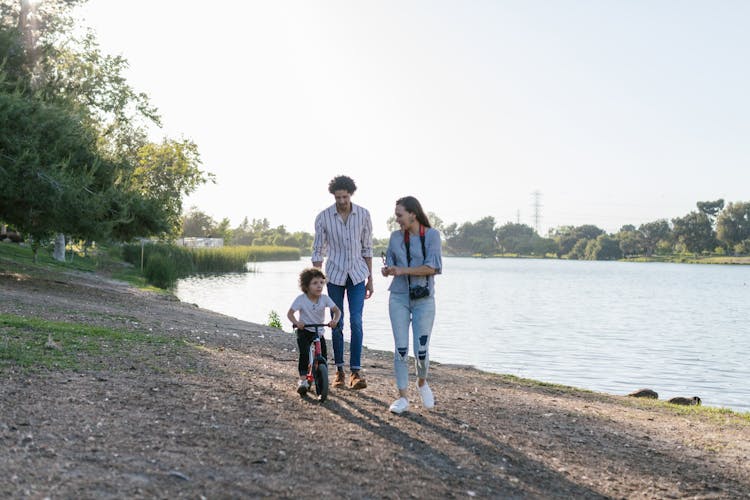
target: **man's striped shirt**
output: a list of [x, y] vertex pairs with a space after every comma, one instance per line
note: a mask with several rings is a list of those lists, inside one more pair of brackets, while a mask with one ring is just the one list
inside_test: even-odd
[[315, 236], [313, 245], [312, 262], [322, 262], [327, 255], [325, 270], [328, 282], [344, 287], [349, 276], [355, 285], [366, 280], [370, 273], [367, 263], [364, 259], [372, 257], [372, 224], [370, 215], [368, 210], [352, 203], [352, 208], [345, 224], [337, 211], [335, 204], [324, 210], [315, 219]]

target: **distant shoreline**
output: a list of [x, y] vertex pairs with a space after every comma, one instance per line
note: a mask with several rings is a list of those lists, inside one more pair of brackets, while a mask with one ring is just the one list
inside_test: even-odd
[[[655, 256], [649, 257], [641, 256], [639, 257], [627, 258], [612, 260], [598, 260], [598, 262], [620, 262], [643, 263], [674, 263], [697, 264], [734, 265], [750, 265], [750, 256], [712, 256], [700, 257], [678, 256]], [[566, 259], [553, 256], [543, 256], [512, 254], [497, 254], [488, 256], [475, 254], [471, 255], [463, 255], [445, 254], [445, 257], [491, 259], [528, 259], [551, 260], [571, 260], [588, 261], [584, 259]]]

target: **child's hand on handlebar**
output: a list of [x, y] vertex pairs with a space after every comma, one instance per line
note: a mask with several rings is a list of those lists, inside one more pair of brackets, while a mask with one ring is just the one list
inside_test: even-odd
[[304, 329], [305, 325], [304, 323], [300, 322], [295, 322], [294, 324], [295, 328], [299, 329], [300, 330]]
[[328, 323], [328, 327], [332, 329], [334, 329], [336, 326], [337, 322], [336, 322], [332, 320]]

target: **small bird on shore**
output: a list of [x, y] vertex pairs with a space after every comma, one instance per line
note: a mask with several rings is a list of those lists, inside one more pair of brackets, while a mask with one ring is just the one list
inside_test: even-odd
[[658, 399], [658, 393], [650, 389], [644, 388], [630, 393], [626, 396], [632, 397], [643, 398]]
[[679, 397], [675, 397], [668, 400], [668, 402], [672, 404], [688, 406], [695, 405], [701, 405], [701, 399], [697, 396], [691, 398]]

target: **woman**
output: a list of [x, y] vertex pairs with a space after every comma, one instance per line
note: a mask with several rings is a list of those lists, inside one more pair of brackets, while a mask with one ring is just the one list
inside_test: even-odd
[[440, 233], [432, 227], [418, 200], [411, 195], [397, 200], [395, 210], [396, 221], [402, 229], [392, 232], [383, 265], [381, 275], [394, 277], [390, 286], [389, 311], [395, 345], [394, 368], [399, 397], [388, 410], [399, 415], [410, 407], [407, 395], [408, 381], [408, 366], [409, 328], [411, 323], [413, 342], [413, 349], [416, 360], [417, 386], [424, 408], [434, 408], [434, 396], [426, 380], [429, 366], [429, 343], [435, 315], [434, 284], [434, 275], [442, 272]]

